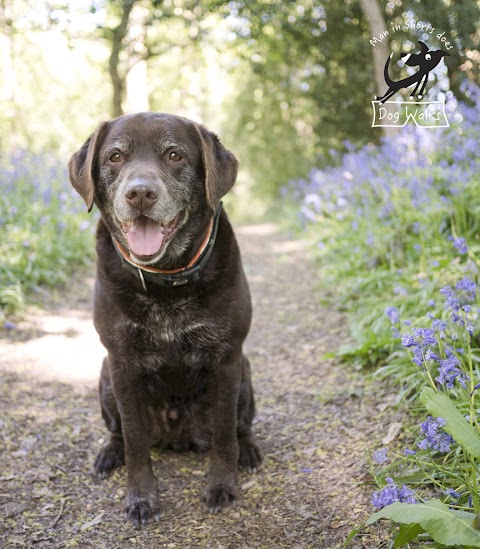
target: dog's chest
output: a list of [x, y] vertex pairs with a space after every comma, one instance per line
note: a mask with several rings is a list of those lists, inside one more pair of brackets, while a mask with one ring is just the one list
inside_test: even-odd
[[202, 309], [197, 302], [190, 300], [180, 300], [170, 303], [150, 301], [145, 303], [141, 303], [123, 319], [122, 328], [132, 347], [130, 352], [135, 358], [139, 357], [147, 369], [169, 368], [183, 369], [187, 371], [213, 367], [217, 362], [221, 361], [229, 349], [229, 332], [226, 320], [213, 317], [208, 310]]

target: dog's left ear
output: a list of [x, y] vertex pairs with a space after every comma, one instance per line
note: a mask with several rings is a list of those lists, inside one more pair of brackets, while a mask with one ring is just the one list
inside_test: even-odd
[[88, 213], [92, 210], [94, 199], [94, 171], [96, 154], [106, 131], [108, 123], [104, 121], [97, 129], [87, 140], [77, 152], [73, 154], [68, 163], [69, 177], [71, 184], [84, 200], [88, 209]]
[[221, 198], [233, 187], [236, 179], [238, 168], [238, 162], [235, 156], [222, 145], [216, 135], [208, 130], [203, 126], [199, 124], [194, 124], [199, 138], [205, 176], [205, 182], [207, 203], [214, 212], [216, 210]]

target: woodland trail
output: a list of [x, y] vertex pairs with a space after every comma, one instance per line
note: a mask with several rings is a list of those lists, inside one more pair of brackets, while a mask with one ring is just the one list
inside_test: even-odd
[[[367, 458], [365, 449], [378, 450], [390, 424], [398, 420], [391, 395], [382, 395], [354, 369], [323, 358], [324, 353], [333, 351], [348, 338], [344, 316], [321, 305], [323, 291], [314, 262], [309, 260], [305, 242], [282, 235], [274, 224], [239, 226], [237, 233], [253, 297], [254, 319], [246, 348], [252, 367], [257, 406], [255, 432], [267, 460], [258, 475], [239, 474], [241, 501], [237, 508], [212, 517], [202, 508], [199, 497], [207, 466], [205, 455], [153, 451], [154, 468], [159, 484], [164, 513], [161, 522], [137, 531], [123, 521], [121, 510], [126, 484], [124, 468], [103, 482], [95, 479], [91, 472], [95, 455], [107, 434], [100, 413], [97, 391], [98, 375], [104, 351], [93, 328], [91, 313], [92, 276], [76, 276], [68, 290], [59, 290], [49, 297], [42, 308], [31, 308], [15, 330], [0, 332], [0, 514], [0, 547], [5, 548], [197, 548], [340, 548], [351, 529], [360, 524], [372, 511]], [[356, 538], [350, 547], [375, 549], [386, 547], [385, 530], [379, 526]]]

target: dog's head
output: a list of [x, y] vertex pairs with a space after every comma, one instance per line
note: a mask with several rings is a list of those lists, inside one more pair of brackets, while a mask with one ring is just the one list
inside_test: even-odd
[[96, 203], [108, 228], [115, 238], [125, 246], [134, 260], [140, 263], [152, 265], [161, 260], [171, 261], [181, 256], [197, 233], [216, 209], [222, 196], [232, 188], [236, 178], [238, 163], [234, 155], [223, 147], [216, 135], [201, 125], [181, 117], [160, 113], [141, 113], [122, 117], [101, 124], [96, 131], [69, 160], [69, 180], [85, 201], [89, 212]]
[[447, 52], [442, 50], [430, 50], [424, 42], [420, 41], [419, 42], [422, 51], [418, 54], [403, 53], [401, 57], [405, 64], [411, 66], [420, 66], [424, 72], [430, 71], [438, 65], [443, 57], [451, 55]]

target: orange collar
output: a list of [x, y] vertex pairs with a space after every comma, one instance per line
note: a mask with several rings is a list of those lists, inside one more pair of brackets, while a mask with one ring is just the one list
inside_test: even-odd
[[201, 244], [192, 258], [186, 266], [171, 270], [163, 270], [148, 266], [138, 264], [131, 259], [129, 254], [116, 239], [112, 235], [112, 240], [115, 248], [122, 262], [123, 267], [140, 279], [145, 290], [147, 291], [145, 280], [150, 281], [162, 286], [176, 286], [183, 285], [194, 282], [200, 278], [200, 274], [207, 262], [212, 252], [215, 242], [222, 203], [220, 203], [215, 214], [210, 221], [209, 228], [205, 237]]

